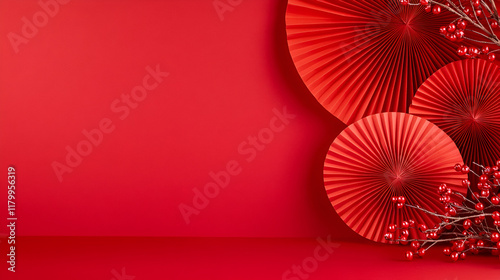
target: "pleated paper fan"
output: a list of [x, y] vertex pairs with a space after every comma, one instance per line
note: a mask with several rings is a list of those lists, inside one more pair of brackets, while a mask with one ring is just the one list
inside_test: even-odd
[[484, 165], [493, 165], [500, 157], [500, 69], [496, 64], [480, 59], [469, 59], [451, 63], [439, 70], [426, 81], [418, 90], [410, 108], [410, 113], [424, 118], [432, 122], [441, 128], [454, 140], [461, 152], [465, 163], [472, 167], [472, 161]]
[[398, 0], [352, 0], [348, 1], [334, 0], [289, 0], [286, 15], [286, 28], [290, 53], [298, 72], [311, 92], [326, 109], [346, 124], [350, 124], [368, 115], [383, 112], [407, 112], [411, 99], [418, 88], [431, 74], [448, 63], [459, 59], [456, 50], [457, 46], [439, 35], [439, 28], [454, 20], [455, 16], [446, 11], [438, 15], [425, 12], [423, 6], [401, 6]]
[[[443, 206], [439, 201], [437, 187], [443, 183], [465, 195], [467, 191], [460, 183], [467, 176], [453, 170], [455, 163], [462, 163], [460, 152], [450, 137], [435, 125], [424, 119], [409, 114], [393, 112], [377, 114], [364, 118], [347, 127], [333, 142], [326, 157], [324, 168], [324, 182], [328, 197], [338, 214], [349, 227], [362, 236], [373, 241], [385, 242], [384, 236], [390, 224], [398, 224], [402, 221], [412, 219], [418, 224], [435, 225], [439, 220], [418, 210], [406, 207], [399, 210], [391, 200], [392, 196], [405, 196], [407, 203], [420, 206], [431, 211], [443, 213]], [[413, 228], [410, 232], [414, 238], [422, 235]]]

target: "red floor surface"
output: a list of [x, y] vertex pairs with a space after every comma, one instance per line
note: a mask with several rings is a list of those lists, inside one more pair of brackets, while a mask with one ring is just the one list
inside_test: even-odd
[[[135, 280], [148, 279], [286, 279], [294, 280], [301, 279], [440, 279], [444, 280], [467, 279], [500, 279], [500, 262], [496, 256], [470, 256], [466, 260], [453, 263], [441, 253], [441, 248], [432, 248], [424, 258], [410, 262], [403, 259], [406, 247], [376, 244], [371, 242], [357, 243], [334, 241], [328, 249], [321, 247], [321, 243], [314, 239], [258, 239], [236, 238], [166, 238], [58, 237], [27, 237], [18, 239], [18, 244], [16, 274], [8, 273], [4, 258], [0, 279], [75, 279]], [[2, 242], [2, 251], [6, 242]]]

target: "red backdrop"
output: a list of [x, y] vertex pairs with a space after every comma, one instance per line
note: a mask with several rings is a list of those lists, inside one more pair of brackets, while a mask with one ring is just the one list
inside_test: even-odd
[[[323, 189], [322, 172], [323, 160], [330, 144], [345, 126], [322, 108], [304, 86], [292, 63], [287, 48], [284, 20], [286, 0], [232, 1], [227, 2], [173, 0], [169, 1], [77, 0], [44, 9], [37, 1], [0, 1], [0, 48], [0, 149], [2, 172], [12, 163], [17, 169], [18, 235], [185, 236], [303, 237], [331, 234], [337, 238], [357, 236], [337, 217]], [[228, 169], [234, 171], [226, 187], [215, 189], [210, 173]], [[200, 209], [192, 208], [196, 190], [203, 192], [208, 183], [211, 197]], [[147, 67], [170, 74], [146, 80], [145, 86], [158, 85], [144, 94], [139, 87], [150, 72]], [[88, 155], [67, 160], [68, 148]], [[83, 129], [93, 136], [95, 144], [89, 147]], [[186, 223], [179, 206], [186, 211], [192, 211]], [[95, 132], [102, 121], [108, 133]], [[0, 194], [0, 205], [6, 205], [6, 194]], [[283, 110], [295, 117], [283, 118]], [[125, 99], [135, 93], [135, 102]], [[6, 211], [0, 211], [4, 221]], [[227, 3], [217, 7], [213, 3]]]

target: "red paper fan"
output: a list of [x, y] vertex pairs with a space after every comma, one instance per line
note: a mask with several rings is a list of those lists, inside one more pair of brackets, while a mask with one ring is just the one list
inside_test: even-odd
[[480, 59], [470, 59], [451, 63], [438, 71], [427, 80], [418, 90], [410, 108], [411, 113], [429, 120], [441, 128], [454, 140], [461, 152], [465, 163], [472, 167], [472, 161], [484, 165], [493, 165], [500, 156], [500, 69], [496, 64]]
[[[390, 224], [399, 224], [404, 220], [412, 219], [417, 223], [423, 223], [430, 226], [436, 224], [439, 220], [418, 210], [407, 207], [398, 209], [390, 199], [394, 196], [405, 196], [407, 203], [420, 206], [429, 210], [444, 213], [437, 192], [437, 187], [444, 182], [454, 190], [466, 194], [466, 189], [461, 186], [461, 182], [467, 176], [453, 170], [455, 163], [462, 163], [460, 152], [449, 136], [435, 125], [421, 118], [403, 113], [382, 113], [363, 118], [346, 128], [333, 142], [325, 160], [324, 173], [325, 188], [332, 204], [339, 215], [348, 226], [359, 234], [371, 240], [385, 242], [384, 236]], [[413, 228], [410, 233], [415, 237], [420, 234]]]
[[366, 116], [382, 112], [406, 112], [417, 89], [430, 75], [443, 66], [459, 58], [452, 43], [439, 35], [439, 28], [453, 21], [456, 17], [447, 11], [437, 15], [425, 12], [423, 6], [401, 6], [398, 0], [352, 0], [348, 1], [332, 0], [289, 0], [286, 15], [286, 28], [290, 53], [297, 69], [306, 85], [319, 102], [330, 112], [345, 123], [349, 124]]

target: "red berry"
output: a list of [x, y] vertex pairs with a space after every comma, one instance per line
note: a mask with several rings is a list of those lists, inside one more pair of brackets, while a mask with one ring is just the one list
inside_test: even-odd
[[431, 12], [432, 8], [432, 7], [430, 4], [426, 6], [424, 10], [427, 12]]
[[456, 210], [454, 208], [450, 208], [448, 211], [448, 214], [453, 217], [456, 215]]
[[405, 221], [404, 220], [401, 224], [401, 227], [404, 228], [408, 228], [409, 226], [409, 222]]
[[492, 242], [496, 242], [500, 241], [500, 234], [498, 232], [494, 232], [491, 234], [491, 238], [490, 238]]
[[459, 256], [459, 253], [457, 252], [453, 252], [452, 254], [451, 252], [451, 257], [454, 262], [458, 260]]
[[427, 226], [424, 224], [420, 224], [419, 227], [420, 231], [424, 232], [425, 231], [427, 230]]
[[469, 49], [469, 53], [474, 56], [480, 55], [479, 54], [480, 52], [478, 48], [474, 47], [470, 47]]
[[423, 257], [425, 254], [425, 250], [423, 248], [419, 248], [421, 249], [418, 249], [417, 254], [421, 257]]
[[404, 205], [403, 203], [398, 203], [397, 206], [398, 209], [402, 209]]
[[488, 60], [490, 61], [494, 61], [495, 59], [495, 54], [493, 53], [489, 53], [488, 56]]
[[[463, 165], [461, 170], [463, 174], [465, 174], [469, 173], [470, 169], [467, 165]], [[469, 50], [472, 49], [471, 47]]]
[[481, 192], [481, 197], [485, 198], [489, 197], [490, 193], [491, 192], [487, 189], [483, 189]]
[[500, 198], [497, 196], [493, 196], [491, 199], [492, 204], [497, 205], [500, 203]]
[[491, 20], [490, 24], [492, 28], [498, 28], [499, 25], [497, 21], [493, 20]]
[[407, 237], [406, 236], [402, 236], [400, 239], [400, 243], [403, 245], [407, 245], [408, 244]]
[[482, 14], [482, 10], [479, 9], [475, 11], [477, 16], [480, 17]]
[[466, 253], [464, 252], [460, 254], [460, 259], [464, 260], [466, 257]]
[[475, 206], [475, 209], [478, 211], [482, 211], [484, 209], [484, 205], [483, 204], [479, 202], [479, 204], [478, 202]]
[[[492, 170], [491, 171], [491, 167], [487, 166], [483, 169], [484, 174], [488, 174], [488, 175], [490, 174]], [[483, 53], [487, 53], [489, 50], [489, 48], [485, 46], [485, 47], [482, 48], [482, 51]], [[487, 52], [483, 51], [484, 49], [488, 50], [486, 51]]]
[[418, 241], [414, 241], [410, 243], [412, 244], [410, 245], [413, 250], [416, 251], [420, 248], [420, 243]]
[[403, 5], [408, 5], [409, 4], [409, 0], [400, 0], [400, 3]]
[[469, 188], [470, 186], [470, 181], [466, 179], [465, 178], [462, 182], [462, 186], [465, 188]]
[[393, 238], [393, 234], [391, 233], [386, 233], [385, 236], [386, 240], [392, 240]]
[[458, 20], [457, 24], [457, 28], [463, 30], [465, 29], [467, 24], [466, 21], [463, 20], [463, 19], [459, 19], [461, 20]]
[[478, 240], [477, 243], [477, 247], [484, 247], [484, 241], [482, 240]]
[[[458, 164], [455, 164], [454, 169], [455, 171], [460, 172], [462, 168], [462, 165], [460, 163], [456, 163]], [[462, 45], [461, 47], [465, 47], [466, 49], [466, 47]]]
[[480, 5], [480, 0], [474, 0], [473, 2], [472, 0], [472, 5], [477, 9]]
[[413, 260], [413, 253], [411, 251], [407, 251], [406, 254], [406, 259], [410, 261]]
[[446, 26], [442, 26], [441, 28], [440, 26], [440, 32], [442, 35], [446, 35], [447, 33], [447, 27]]
[[479, 193], [475, 192], [473, 192], [473, 197], [477, 199], [475, 200], [478, 200], [479, 202], [478, 196], [479, 198]]
[[456, 29], [456, 28], [455, 24], [451, 23], [450, 23], [447, 28], [447, 30], [449, 33], [453, 33]]
[[493, 220], [498, 221], [500, 221], [500, 213], [497, 211], [496, 211], [492, 213], [491, 216], [493, 219]]
[[411, 219], [407, 222], [409, 222], [409, 226], [412, 227], [416, 226], [415, 225], [415, 221]]
[[482, 174], [479, 179], [480, 181], [484, 183], [488, 181], [488, 176], [484, 174]]
[[396, 230], [396, 225], [395, 224], [391, 224], [390, 226], [389, 224], [388, 230], [390, 233], [394, 233]]
[[449, 256], [451, 253], [450, 247], [449, 249], [448, 247], [443, 249], [443, 253], [447, 256]]
[[466, 33], [462, 30], [457, 30], [455, 33], [455, 35], [457, 39], [458, 40], [462, 40], [464, 38], [465, 34]]
[[464, 229], [468, 230], [471, 226], [471, 221], [472, 220], [468, 219], [464, 221], [463, 224]]
[[437, 5], [436, 5], [432, 8], [432, 12], [437, 15], [438, 14], [441, 12], [441, 7]]
[[444, 185], [440, 185], [438, 188], [438, 194], [442, 194], [446, 191], [446, 187]]
[[477, 226], [478, 225], [483, 221], [479, 218], [474, 218], [474, 222]]
[[403, 196], [399, 196], [398, 198], [398, 202], [401, 203], [405, 203], [405, 197]]
[[397, 200], [398, 198], [394, 196], [394, 197], [391, 198], [391, 199], [393, 203], [397, 203]]
[[405, 237], [408, 237], [409, 235], [409, 231], [406, 229], [405, 229], [401, 231], [401, 235]]
[[438, 235], [437, 232], [433, 231], [429, 233], [429, 237], [432, 239], [437, 239]]
[[500, 226], [500, 220], [495, 220], [494, 223], [495, 226]]
[[424, 6], [427, 6], [429, 4], [429, 0], [420, 0], [420, 4]]

